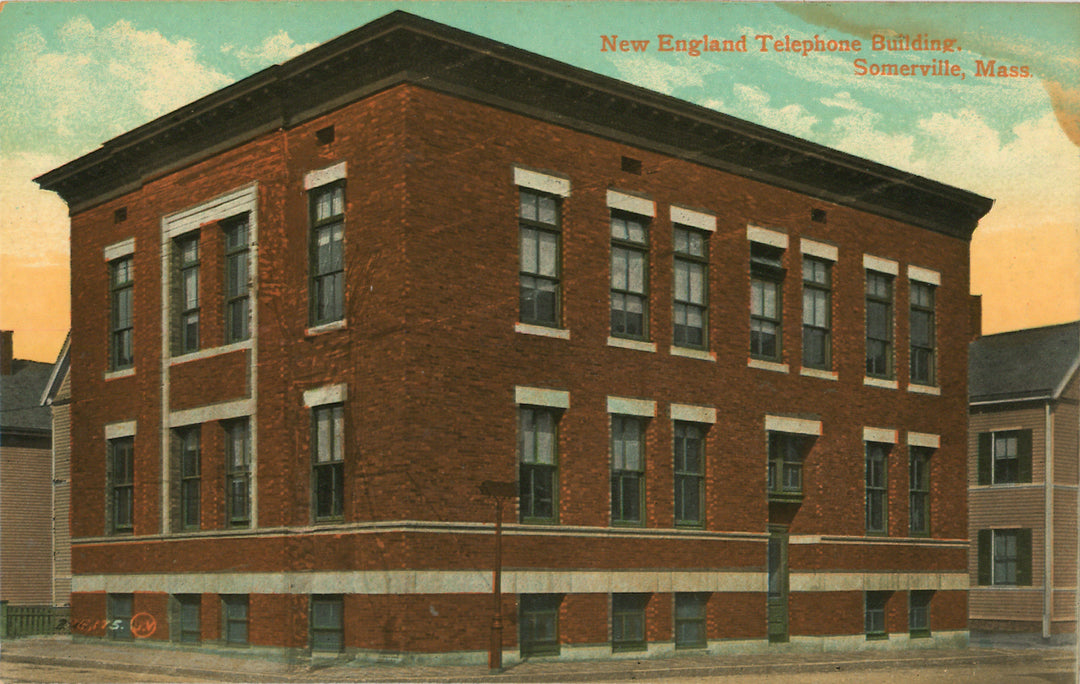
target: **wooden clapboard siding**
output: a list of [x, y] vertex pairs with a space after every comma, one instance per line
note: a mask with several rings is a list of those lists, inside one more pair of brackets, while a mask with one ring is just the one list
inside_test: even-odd
[[1032, 429], [1032, 483], [1041, 483], [1045, 481], [1045, 405], [1041, 403], [1032, 403], [1020, 408], [998, 408], [990, 407], [973, 410], [969, 418], [969, 438], [968, 442], [969, 464], [969, 486], [978, 486], [978, 437], [980, 433], [1012, 429]]
[[1080, 374], [1076, 374], [1068, 384], [1062, 395], [1062, 400], [1054, 403], [1054, 447], [1055, 455], [1054, 470], [1055, 482], [1059, 484], [1077, 485], [1080, 466], [1080, 411], [1076, 402], [1080, 396]]
[[1017, 587], [997, 588], [973, 587], [969, 593], [969, 620], [1041, 621], [1044, 596], [1040, 588], [1034, 587]]
[[51, 448], [0, 447], [0, 517], [4, 522], [0, 535], [0, 597], [13, 605], [48, 604], [52, 601], [51, 580], [52, 565], [51, 552]]
[[70, 493], [71, 418], [70, 395], [70, 374], [66, 374], [52, 405], [53, 437], [53, 583], [53, 605], [66, 605], [70, 604], [71, 580]]

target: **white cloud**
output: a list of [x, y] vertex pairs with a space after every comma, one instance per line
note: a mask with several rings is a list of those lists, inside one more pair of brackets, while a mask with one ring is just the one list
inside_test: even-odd
[[621, 78], [642, 87], [670, 95], [676, 88], [704, 87], [703, 75], [716, 69], [707, 62], [696, 60], [689, 66], [679, 66], [656, 58], [643, 55], [635, 55], [621, 56], [614, 62]]
[[317, 43], [296, 44], [286, 31], [282, 30], [277, 33], [264, 39], [261, 44], [253, 48], [226, 45], [222, 47], [222, 52], [235, 56], [245, 68], [256, 69], [283, 62], [297, 55], [316, 47]]
[[761, 89], [751, 85], [735, 84], [733, 89], [735, 96], [729, 113], [790, 134], [802, 137], [808, 137], [813, 126], [818, 122], [818, 118], [811, 114], [802, 105], [792, 104], [777, 108], [770, 106], [771, 96]]
[[69, 250], [69, 224], [66, 204], [56, 195], [39, 189], [32, 178], [59, 165], [63, 158], [25, 153], [0, 158], [0, 207], [4, 208], [0, 213], [0, 252], [6, 257], [13, 257], [25, 266], [58, 266], [67, 262]]
[[1, 57], [0, 71], [12, 75], [13, 81], [0, 91], [0, 146], [7, 150], [45, 149], [66, 156], [81, 153], [112, 137], [230, 83], [232, 79], [200, 61], [195, 43], [185, 40], [170, 40], [157, 31], [141, 31], [128, 21], [119, 21], [107, 27], [96, 27], [88, 20], [81, 17], [69, 20], [59, 31], [54, 45], [37, 29], [30, 29], [16, 38], [14, 47]]

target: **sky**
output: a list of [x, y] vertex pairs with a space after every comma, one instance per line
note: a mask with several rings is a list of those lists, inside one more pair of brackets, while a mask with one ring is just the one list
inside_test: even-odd
[[[984, 334], [1080, 319], [1080, 4], [935, 3], [523, 2], [362, 2], [310, 0], [295, 2], [7, 2], [0, 5], [0, 328], [15, 330], [15, 357], [53, 362], [69, 327], [69, 224], [66, 207], [57, 195], [38, 189], [31, 179], [93, 150], [107, 140], [255, 72], [288, 59], [398, 8], [565, 62], [992, 198], [996, 202], [972, 237], [971, 291], [982, 296]], [[661, 51], [660, 35], [681, 39], [745, 39], [746, 52]], [[952, 50], [873, 50], [875, 38], [939, 40]], [[813, 41], [819, 36], [827, 50], [778, 50], [776, 41]], [[911, 76], [878, 75], [875, 70], [886, 64], [915, 70]], [[829, 41], [860, 41], [860, 51], [827, 51]], [[650, 41], [643, 50], [606, 49], [619, 40]], [[983, 75], [992, 59], [997, 67], [1015, 67], [1016, 77]]]

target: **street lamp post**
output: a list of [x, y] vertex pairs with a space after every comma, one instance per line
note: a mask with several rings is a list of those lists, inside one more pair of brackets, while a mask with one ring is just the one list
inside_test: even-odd
[[495, 560], [493, 574], [493, 614], [491, 634], [489, 649], [489, 669], [493, 671], [502, 671], [502, 622], [501, 599], [502, 539], [502, 504], [504, 499], [512, 498], [517, 495], [517, 482], [483, 481], [480, 486], [480, 492], [484, 495], [494, 498], [496, 506], [495, 529]]

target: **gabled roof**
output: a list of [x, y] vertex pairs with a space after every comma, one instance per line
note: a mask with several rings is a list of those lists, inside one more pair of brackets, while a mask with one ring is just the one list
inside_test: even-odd
[[972, 404], [1040, 399], [1057, 399], [1080, 364], [1080, 321], [1063, 324], [984, 336], [971, 343], [969, 350], [969, 400]]
[[51, 411], [39, 403], [42, 392], [48, 382], [53, 366], [48, 363], [16, 359], [12, 363], [12, 371], [10, 375], [0, 375], [0, 432], [7, 433], [12, 432], [31, 433], [51, 431]]
[[967, 240], [993, 202], [981, 196], [832, 149], [680, 100], [397, 10], [284, 63], [270, 67], [107, 142], [102, 147], [36, 179], [42, 188], [60, 193], [73, 213], [139, 188], [145, 182], [276, 129], [293, 127], [351, 102], [405, 82], [801, 192], [823, 200], [864, 210]]
[[52, 370], [49, 377], [40, 399], [40, 404], [44, 406], [51, 405], [64, 380], [67, 375], [70, 365], [70, 349], [71, 333], [69, 331], [56, 360], [52, 366]]

